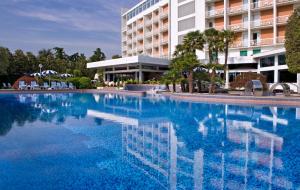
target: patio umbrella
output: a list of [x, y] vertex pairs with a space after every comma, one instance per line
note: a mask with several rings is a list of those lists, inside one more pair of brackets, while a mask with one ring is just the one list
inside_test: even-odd
[[46, 70], [42, 72], [42, 75], [45, 76], [49, 76], [49, 86], [50, 84], [50, 77], [53, 75], [57, 75], [58, 73], [56, 71], [52, 70]]
[[38, 77], [42, 77], [42, 74], [40, 73], [33, 73], [29, 76]]
[[73, 75], [66, 73], [59, 75], [63, 78], [66, 78], [73, 77]]

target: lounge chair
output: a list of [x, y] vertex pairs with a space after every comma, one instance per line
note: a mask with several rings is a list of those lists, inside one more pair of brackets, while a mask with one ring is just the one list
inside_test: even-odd
[[50, 88], [49, 84], [46, 82], [44, 82], [43, 86], [40, 88], [46, 90]]
[[10, 90], [12, 87], [11, 83], [7, 83], [7, 86]]
[[62, 89], [68, 89], [68, 85], [64, 82], [61, 82]]
[[60, 82], [58, 82], [56, 83], [57, 89], [62, 89], [62, 86]]
[[5, 90], [7, 87], [6, 83], [2, 83], [2, 86]]
[[56, 90], [57, 88], [57, 83], [54, 81], [52, 81], [51, 84], [51, 89], [52, 89]]
[[26, 90], [27, 89], [27, 85], [26, 85], [25, 81], [19, 81], [19, 88], [17, 89], [22, 90]]
[[31, 81], [30, 88], [32, 90], [40, 90], [40, 86], [38, 85], [36, 81]]
[[71, 90], [75, 89], [75, 85], [74, 87], [73, 83], [69, 83], [69, 89], [73, 89]]

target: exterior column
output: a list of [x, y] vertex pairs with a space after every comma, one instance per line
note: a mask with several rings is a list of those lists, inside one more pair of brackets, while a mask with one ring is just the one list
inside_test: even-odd
[[135, 72], [135, 80], [138, 81], [138, 72]]
[[275, 60], [274, 67], [274, 82], [275, 84], [279, 82], [279, 78], [278, 63], [278, 54], [277, 56], [276, 54], [275, 58], [274, 62]]
[[228, 89], [229, 87], [229, 70], [226, 70], [225, 77], [226, 78], [225, 85], [225, 89]]
[[300, 73], [298, 73], [297, 76], [297, 80], [298, 90], [298, 94], [300, 94]]
[[248, 44], [247, 44], [249, 48], [251, 45], [251, 2], [252, 1], [248, 0]]
[[276, 0], [273, 0], [273, 44], [275, 45], [277, 42], [277, 9]]
[[106, 73], [104, 71], [103, 76], [103, 81], [106, 82]]
[[143, 81], [143, 75], [142, 70], [142, 66], [143, 65], [139, 64], [139, 83], [142, 83]]

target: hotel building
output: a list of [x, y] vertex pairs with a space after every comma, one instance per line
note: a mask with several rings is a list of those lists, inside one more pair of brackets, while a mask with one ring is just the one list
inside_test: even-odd
[[[169, 60], [177, 45], [181, 43], [186, 33], [197, 30], [202, 32], [206, 29], [213, 28], [220, 30], [225, 29], [229, 29], [235, 32], [235, 41], [231, 45], [229, 53], [229, 78], [231, 82], [235, 76], [243, 72], [255, 72], [265, 74], [269, 83], [287, 82], [292, 83], [297, 83], [297, 75], [289, 73], [287, 65], [285, 63], [285, 50], [284, 46], [286, 25], [289, 17], [295, 8], [300, 5], [300, 0], [144, 0], [132, 8], [122, 13], [121, 20], [121, 36], [122, 58], [120, 59], [91, 63], [88, 64], [88, 68], [105, 68], [105, 81], [111, 81], [121, 77], [129, 77], [134, 78], [140, 81], [146, 81], [162, 74], [167, 68]], [[197, 52], [198, 57], [203, 62], [207, 62], [209, 53], [205, 50]], [[224, 63], [224, 55], [220, 54], [219, 59], [220, 64]], [[300, 82], [299, 74], [298, 78]]]

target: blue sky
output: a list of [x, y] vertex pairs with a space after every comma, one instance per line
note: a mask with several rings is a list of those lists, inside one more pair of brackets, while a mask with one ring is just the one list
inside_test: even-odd
[[77, 52], [85, 53], [89, 57], [98, 46], [106, 53], [108, 58], [114, 54], [120, 54], [120, 14], [121, 8], [128, 8], [140, 1], [138, 0], [0, 0], [0, 46], [8, 47], [13, 51], [17, 49], [21, 49], [25, 51], [31, 51], [34, 53], [43, 48], [64, 47], [69, 54]]

